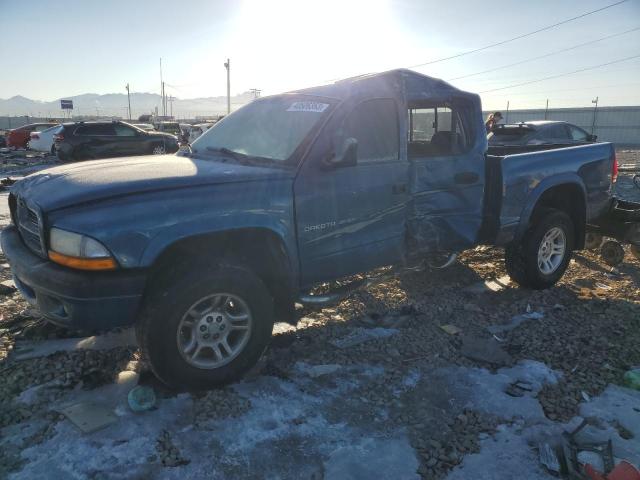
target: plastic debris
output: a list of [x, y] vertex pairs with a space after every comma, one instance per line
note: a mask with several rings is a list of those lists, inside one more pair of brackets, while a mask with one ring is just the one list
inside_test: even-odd
[[636, 390], [640, 390], [640, 367], [634, 368], [626, 372], [623, 378], [624, 380], [625, 386]]
[[149, 410], [155, 406], [156, 402], [156, 396], [154, 391], [151, 387], [139, 385], [130, 390], [128, 396], [128, 404], [132, 411], [137, 412], [141, 412]]
[[560, 462], [558, 456], [553, 448], [547, 443], [540, 443], [538, 446], [539, 458], [540, 462], [551, 472], [558, 474], [560, 473]]
[[451, 335], [455, 335], [461, 333], [462, 329], [452, 324], [447, 324], [445, 325], [440, 325], [440, 328], [447, 333]]
[[508, 324], [500, 325], [492, 325], [486, 328], [491, 334], [495, 334], [507, 331], [511, 331], [517, 327], [522, 323], [527, 320], [536, 320], [544, 318], [544, 314], [542, 312], [532, 311], [530, 306], [527, 306], [527, 313], [522, 314], [514, 316]]
[[101, 429], [115, 422], [117, 418], [111, 410], [103, 406], [92, 403], [77, 403], [61, 410], [61, 413], [65, 415], [71, 422], [84, 433], [90, 433]]
[[307, 370], [308, 375], [313, 378], [316, 378], [321, 376], [330, 374], [334, 373], [339, 370], [341, 366], [337, 364], [323, 364], [321, 365], [317, 365], [309, 366]]
[[503, 350], [498, 342], [494, 338], [483, 339], [472, 337], [464, 337], [460, 353], [467, 358], [497, 366], [502, 366], [512, 364], [512, 358], [507, 352]]

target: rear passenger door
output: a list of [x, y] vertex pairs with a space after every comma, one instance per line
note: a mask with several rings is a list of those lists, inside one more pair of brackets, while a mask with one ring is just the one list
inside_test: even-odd
[[471, 247], [477, 240], [482, 222], [485, 169], [484, 146], [476, 141], [485, 131], [477, 133], [474, 129], [479, 127], [474, 120], [474, 110], [472, 105], [456, 104], [425, 105], [410, 106], [408, 113], [408, 152], [410, 168], [410, 192], [413, 197], [408, 220], [408, 246], [414, 253], [440, 251], [456, 252]]
[[115, 133], [112, 124], [94, 123], [81, 124], [75, 131], [74, 135], [77, 139], [77, 144], [74, 150], [76, 156], [83, 158], [105, 158], [113, 155], [113, 146], [115, 137]]
[[118, 156], [137, 155], [144, 153], [141, 143], [141, 137], [135, 129], [123, 124], [117, 123], [113, 125], [115, 134], [114, 145], [114, 151]]

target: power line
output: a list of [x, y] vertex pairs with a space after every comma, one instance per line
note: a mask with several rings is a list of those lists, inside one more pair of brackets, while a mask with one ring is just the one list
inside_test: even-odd
[[506, 68], [518, 65], [537, 60], [575, 49], [581, 47], [626, 34], [629, 33], [640, 30], [640, 26], [632, 29], [603, 37], [587, 42], [551, 52], [538, 56], [523, 60], [513, 63], [496, 67], [486, 70], [465, 75], [448, 79], [446, 81], [450, 81], [462, 79]]
[[507, 89], [539, 82], [543, 81], [557, 78], [590, 70], [613, 64], [614, 64], [634, 59], [640, 57], [640, 54], [597, 65], [587, 67], [570, 72], [563, 73], [534, 80], [529, 81], [511, 85], [488, 90], [482, 91], [477, 93], [485, 93]]
[[538, 33], [555, 28], [556, 27], [596, 13], [613, 7], [628, 1], [629, 0], [621, 0], [608, 5], [559, 22], [506, 40], [495, 43], [447, 57], [446, 57], [407, 67], [408, 68], [416, 68], [464, 56], [515, 41], [516, 40], [531, 36]]

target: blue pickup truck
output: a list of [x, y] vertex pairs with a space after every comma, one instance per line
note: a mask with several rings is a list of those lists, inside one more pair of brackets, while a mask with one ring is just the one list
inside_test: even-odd
[[169, 385], [185, 388], [203, 388], [240, 378], [258, 359], [269, 343], [274, 321], [296, 322], [296, 303], [322, 305], [337, 299], [346, 289], [314, 296], [314, 287], [386, 266], [413, 267], [428, 259], [456, 253], [480, 244], [504, 246], [506, 267], [513, 280], [525, 288], [549, 288], [564, 274], [573, 250], [584, 248], [585, 233], [592, 229], [638, 245], [637, 204], [621, 204], [611, 194], [617, 167], [613, 145], [606, 143], [500, 157], [489, 155], [479, 96], [459, 90], [442, 81], [407, 70], [396, 70], [255, 100], [222, 120], [193, 143], [191, 151], [170, 155], [99, 160], [51, 168], [31, 175], [14, 185], [9, 200], [13, 223], [2, 232], [2, 245], [20, 292], [54, 323], [72, 328], [99, 329], [135, 324], [139, 343], [157, 376]]

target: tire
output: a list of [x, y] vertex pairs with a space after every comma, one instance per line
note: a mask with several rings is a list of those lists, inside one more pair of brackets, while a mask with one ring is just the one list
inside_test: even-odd
[[52, 145], [50, 150], [50, 154], [55, 157], [56, 153], [55, 145]]
[[[505, 265], [510, 278], [523, 287], [541, 290], [553, 286], [563, 275], [569, 263], [575, 242], [574, 237], [574, 226], [569, 216], [564, 212], [553, 209], [546, 209], [536, 215], [529, 228], [525, 233], [520, 243], [511, 243], [505, 250]], [[558, 230], [562, 233], [551, 240], [553, 246], [559, 246], [552, 242], [559, 242], [564, 235], [564, 248], [562, 252], [548, 257], [548, 262], [541, 265], [539, 261], [539, 253], [544, 260], [550, 249], [543, 250], [543, 243]]]
[[[274, 320], [273, 300], [267, 288], [258, 276], [244, 266], [220, 264], [202, 261], [176, 271], [168, 271], [154, 282], [146, 296], [136, 328], [138, 343], [144, 356], [149, 360], [152, 370], [159, 379], [169, 386], [180, 389], [201, 390], [228, 383], [242, 377], [259, 359], [270, 341]], [[248, 329], [236, 330], [229, 319], [232, 314], [239, 317], [244, 310], [249, 312]], [[218, 305], [213, 312], [187, 316], [188, 311], [205, 310], [199, 305]], [[214, 340], [214, 335], [223, 335], [227, 346], [238, 349], [233, 355], [221, 345], [222, 337]], [[216, 298], [217, 293], [233, 300], [233, 312], [230, 303]], [[185, 345], [191, 345], [197, 337], [195, 349]], [[217, 355], [211, 345], [218, 345]], [[189, 321], [193, 322], [193, 328], [186, 326]]]

